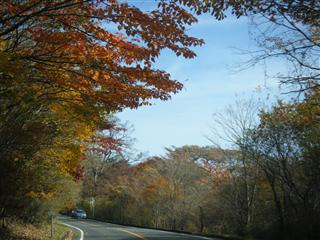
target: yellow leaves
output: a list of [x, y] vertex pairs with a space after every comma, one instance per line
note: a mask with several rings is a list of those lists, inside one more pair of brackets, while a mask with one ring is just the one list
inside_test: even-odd
[[[16, 78], [17, 80], [21, 78], [22, 71], [22, 67], [19, 61], [15, 60], [14, 60], [13, 56], [9, 53], [4, 52], [0, 49], [0, 74], [1, 72], [4, 76], [8, 76], [12, 78]], [[0, 43], [0, 47], [1, 49], [1, 41]]]
[[310, 40], [315, 44], [319, 44], [320, 36], [320, 28], [315, 26], [315, 28], [314, 26], [311, 30], [312, 36], [311, 34]]
[[27, 193], [26, 196], [32, 198], [32, 199], [36, 199], [49, 200], [55, 197], [56, 195], [56, 193], [54, 192], [50, 192], [38, 191], [40, 192], [35, 191], [31, 191]]
[[4, 53], [5, 52], [0, 51], [0, 62], [1, 72], [6, 69], [9, 65], [9, 58], [8, 54]]
[[[53, 122], [56, 126], [57, 135], [53, 139], [51, 148], [46, 149], [41, 153], [53, 162], [57, 164], [57, 170], [61, 174], [67, 175], [76, 173], [80, 162], [82, 159], [86, 150], [85, 143], [90, 140], [96, 128], [95, 124], [97, 120], [96, 120], [94, 115], [89, 115], [87, 120], [82, 117], [86, 114], [81, 112], [83, 109], [74, 108], [73, 103], [63, 102], [56, 102], [50, 105], [51, 114], [49, 115], [48, 122]], [[66, 92], [59, 93], [59, 98], [69, 99], [73, 100], [79, 97], [79, 93], [71, 91]]]
[[[83, 157], [85, 152], [85, 146], [81, 143], [80, 139], [86, 139], [91, 135], [91, 130], [84, 133], [79, 129], [80, 134], [76, 135], [70, 134], [70, 136], [65, 136], [65, 138], [60, 137], [56, 137], [51, 148], [42, 153], [42, 155], [47, 157], [53, 163], [57, 164], [57, 168], [58, 174], [68, 175], [75, 172], [77, 167], [79, 163]], [[73, 140], [72, 138], [76, 138]]]
[[8, 42], [0, 38], [0, 52], [3, 52], [5, 50], [7, 43]]

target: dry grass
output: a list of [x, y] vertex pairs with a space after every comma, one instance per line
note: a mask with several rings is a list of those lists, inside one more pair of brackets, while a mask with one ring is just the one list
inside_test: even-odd
[[5, 229], [0, 228], [0, 240], [52, 240], [74, 240], [74, 235], [70, 229], [64, 226], [55, 223], [54, 226], [54, 236], [55, 237], [51, 238], [51, 232], [50, 225], [36, 226], [29, 224], [23, 224], [15, 222], [10, 222]]

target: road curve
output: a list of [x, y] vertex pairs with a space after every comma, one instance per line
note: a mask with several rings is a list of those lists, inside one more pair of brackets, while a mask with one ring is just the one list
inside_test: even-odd
[[190, 235], [186, 234], [169, 232], [160, 230], [155, 230], [143, 228], [138, 228], [119, 225], [102, 222], [88, 219], [84, 220], [75, 219], [68, 217], [64, 216], [60, 216], [59, 221], [65, 224], [83, 231], [83, 240], [213, 240], [212, 238]]

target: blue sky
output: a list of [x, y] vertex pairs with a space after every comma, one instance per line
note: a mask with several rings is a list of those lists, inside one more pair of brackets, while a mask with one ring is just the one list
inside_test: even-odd
[[134, 147], [139, 151], [154, 155], [160, 155], [164, 153], [164, 147], [188, 145], [211, 145], [204, 135], [209, 133], [212, 125], [213, 113], [218, 112], [234, 101], [236, 95], [250, 96], [259, 89], [265, 94], [269, 93], [273, 96], [279, 93], [277, 80], [266, 77], [266, 72], [271, 75], [276, 74], [281, 68], [276, 64], [266, 66], [261, 64], [249, 69], [235, 73], [234, 68], [249, 58], [236, 52], [235, 48], [253, 50], [255, 46], [254, 41], [250, 40], [247, 17], [238, 19], [231, 17], [219, 22], [209, 15], [199, 17], [199, 23], [191, 27], [188, 33], [193, 36], [202, 38], [207, 42], [204, 46], [196, 48], [197, 58], [186, 60], [180, 57], [178, 58], [169, 51], [163, 51], [156, 66], [170, 73], [173, 78], [184, 84], [184, 89], [179, 93], [173, 96], [171, 100], [165, 102], [155, 101], [153, 106], [144, 107], [134, 110], [126, 110], [116, 115], [124, 122], [128, 121], [134, 125], [134, 131], [132, 135], [136, 140]]

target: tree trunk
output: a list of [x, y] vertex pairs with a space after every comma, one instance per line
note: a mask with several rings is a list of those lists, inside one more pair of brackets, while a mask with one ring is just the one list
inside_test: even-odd
[[4, 228], [6, 227], [6, 209], [4, 208], [2, 208], [1, 211], [2, 225], [1, 223], [3, 229]]
[[275, 180], [267, 173], [266, 173], [268, 181], [270, 185], [273, 195], [274, 201], [277, 211], [279, 226], [279, 233], [280, 237], [283, 235], [284, 231], [284, 221], [282, 205], [280, 199], [276, 190], [275, 184]]
[[200, 230], [199, 228], [200, 233], [202, 233], [204, 228], [204, 215], [203, 210], [201, 206], [199, 206], [199, 210], [200, 214], [199, 216]]

